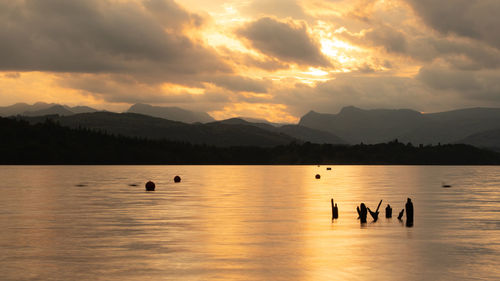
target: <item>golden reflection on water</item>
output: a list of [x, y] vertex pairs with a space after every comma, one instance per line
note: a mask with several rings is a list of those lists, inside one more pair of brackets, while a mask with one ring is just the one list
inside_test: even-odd
[[[323, 166], [135, 166], [33, 167], [2, 167], [0, 175], [4, 180], [0, 185], [4, 196], [0, 198], [0, 248], [4, 256], [0, 261], [0, 280], [145, 280], [402, 280], [448, 280], [499, 277], [500, 223], [498, 216], [500, 178], [497, 167], [441, 167], [333, 166], [330, 172]], [[382, 198], [380, 221], [360, 225], [355, 209], [362, 201], [373, 210]], [[395, 218], [409, 196], [415, 203], [415, 226], [409, 229]], [[339, 219], [331, 221], [330, 197], [339, 205]], [[144, 192], [143, 183], [151, 179], [157, 183], [156, 192]], [[393, 219], [385, 219], [384, 210], [388, 202], [393, 208]], [[442, 180], [452, 184], [451, 190], [440, 188]], [[182, 183], [173, 184], [173, 175], [181, 175]], [[318, 172], [322, 179], [313, 178]], [[140, 183], [135, 187], [128, 184]]]

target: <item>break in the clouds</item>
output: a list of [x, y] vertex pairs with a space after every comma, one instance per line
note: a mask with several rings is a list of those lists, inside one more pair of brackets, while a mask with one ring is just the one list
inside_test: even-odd
[[41, 101], [81, 104], [126, 107], [135, 102], [178, 106], [209, 112], [218, 118], [234, 117], [241, 114], [278, 121], [292, 122], [308, 111], [335, 112], [344, 106], [351, 105], [368, 108], [411, 108], [422, 111], [434, 111], [473, 106], [500, 106], [500, 40], [496, 29], [500, 24], [500, 2], [495, 0], [357, 0], [305, 1], [291, 0], [211, 1], [189, 0], [0, 0], [0, 104]]

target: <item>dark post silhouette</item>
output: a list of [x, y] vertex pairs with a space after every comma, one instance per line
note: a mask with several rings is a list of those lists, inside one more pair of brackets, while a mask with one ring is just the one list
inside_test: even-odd
[[386, 208], [385, 209], [385, 214], [386, 218], [392, 218], [392, 209], [389, 204], [388, 204]]
[[413, 204], [410, 198], [407, 198], [407, 202], [405, 206], [406, 212], [406, 226], [409, 227], [413, 226], [414, 216], [414, 211]]
[[367, 209], [374, 220], [376, 222], [378, 219], [379, 212], [379, 208], [382, 202], [382, 200], [380, 200], [380, 201], [375, 212], [371, 211], [368, 207]]
[[367, 213], [367, 209], [364, 203], [361, 203], [360, 206], [357, 207], [357, 210], [359, 217], [361, 223], [366, 223]]
[[335, 217], [334, 204], [334, 202], [333, 197], [332, 199], [331, 197], [331, 201], [332, 215], [332, 221]]
[[332, 213], [332, 220], [334, 219], [338, 219], [338, 208], [336, 202], [334, 205], [334, 201], [332, 197], [331, 201]]
[[402, 209], [399, 214], [398, 216], [398, 220], [401, 220], [403, 216], [404, 212], [404, 209]]

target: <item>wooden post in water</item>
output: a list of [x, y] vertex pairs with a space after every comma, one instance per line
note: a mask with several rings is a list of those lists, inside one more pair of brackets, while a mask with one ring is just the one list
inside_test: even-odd
[[377, 213], [380, 211], [378, 211], [380, 206], [382, 202], [382, 200], [380, 200], [380, 201], [375, 212]]
[[392, 218], [392, 209], [390, 205], [388, 204], [385, 210], [386, 218]]
[[333, 198], [331, 198], [331, 202], [332, 214], [332, 221], [335, 217], [334, 206], [334, 202]]
[[338, 212], [338, 208], [336, 203], [335, 202], [333, 217], [335, 218], [333, 219], [338, 219], [338, 215], [339, 217]]
[[334, 205], [334, 201], [332, 197], [331, 201], [332, 215], [332, 220], [334, 219], [338, 219], [338, 208], [336, 202]]

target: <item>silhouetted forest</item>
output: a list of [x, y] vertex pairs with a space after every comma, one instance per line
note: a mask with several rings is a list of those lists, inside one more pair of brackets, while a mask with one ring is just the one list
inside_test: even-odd
[[338, 145], [303, 143], [293, 143], [272, 147], [235, 146], [231, 147], [219, 147], [161, 140], [150, 140], [112, 135], [102, 131], [95, 131], [83, 128], [72, 129], [64, 127], [50, 120], [34, 125], [22, 120], [0, 118], [0, 164], [390, 164], [425, 164], [434, 165], [438, 164], [461, 165], [500, 165], [500, 154], [495, 152], [460, 144], [416, 146], [395, 141], [387, 143], [368, 145]]

